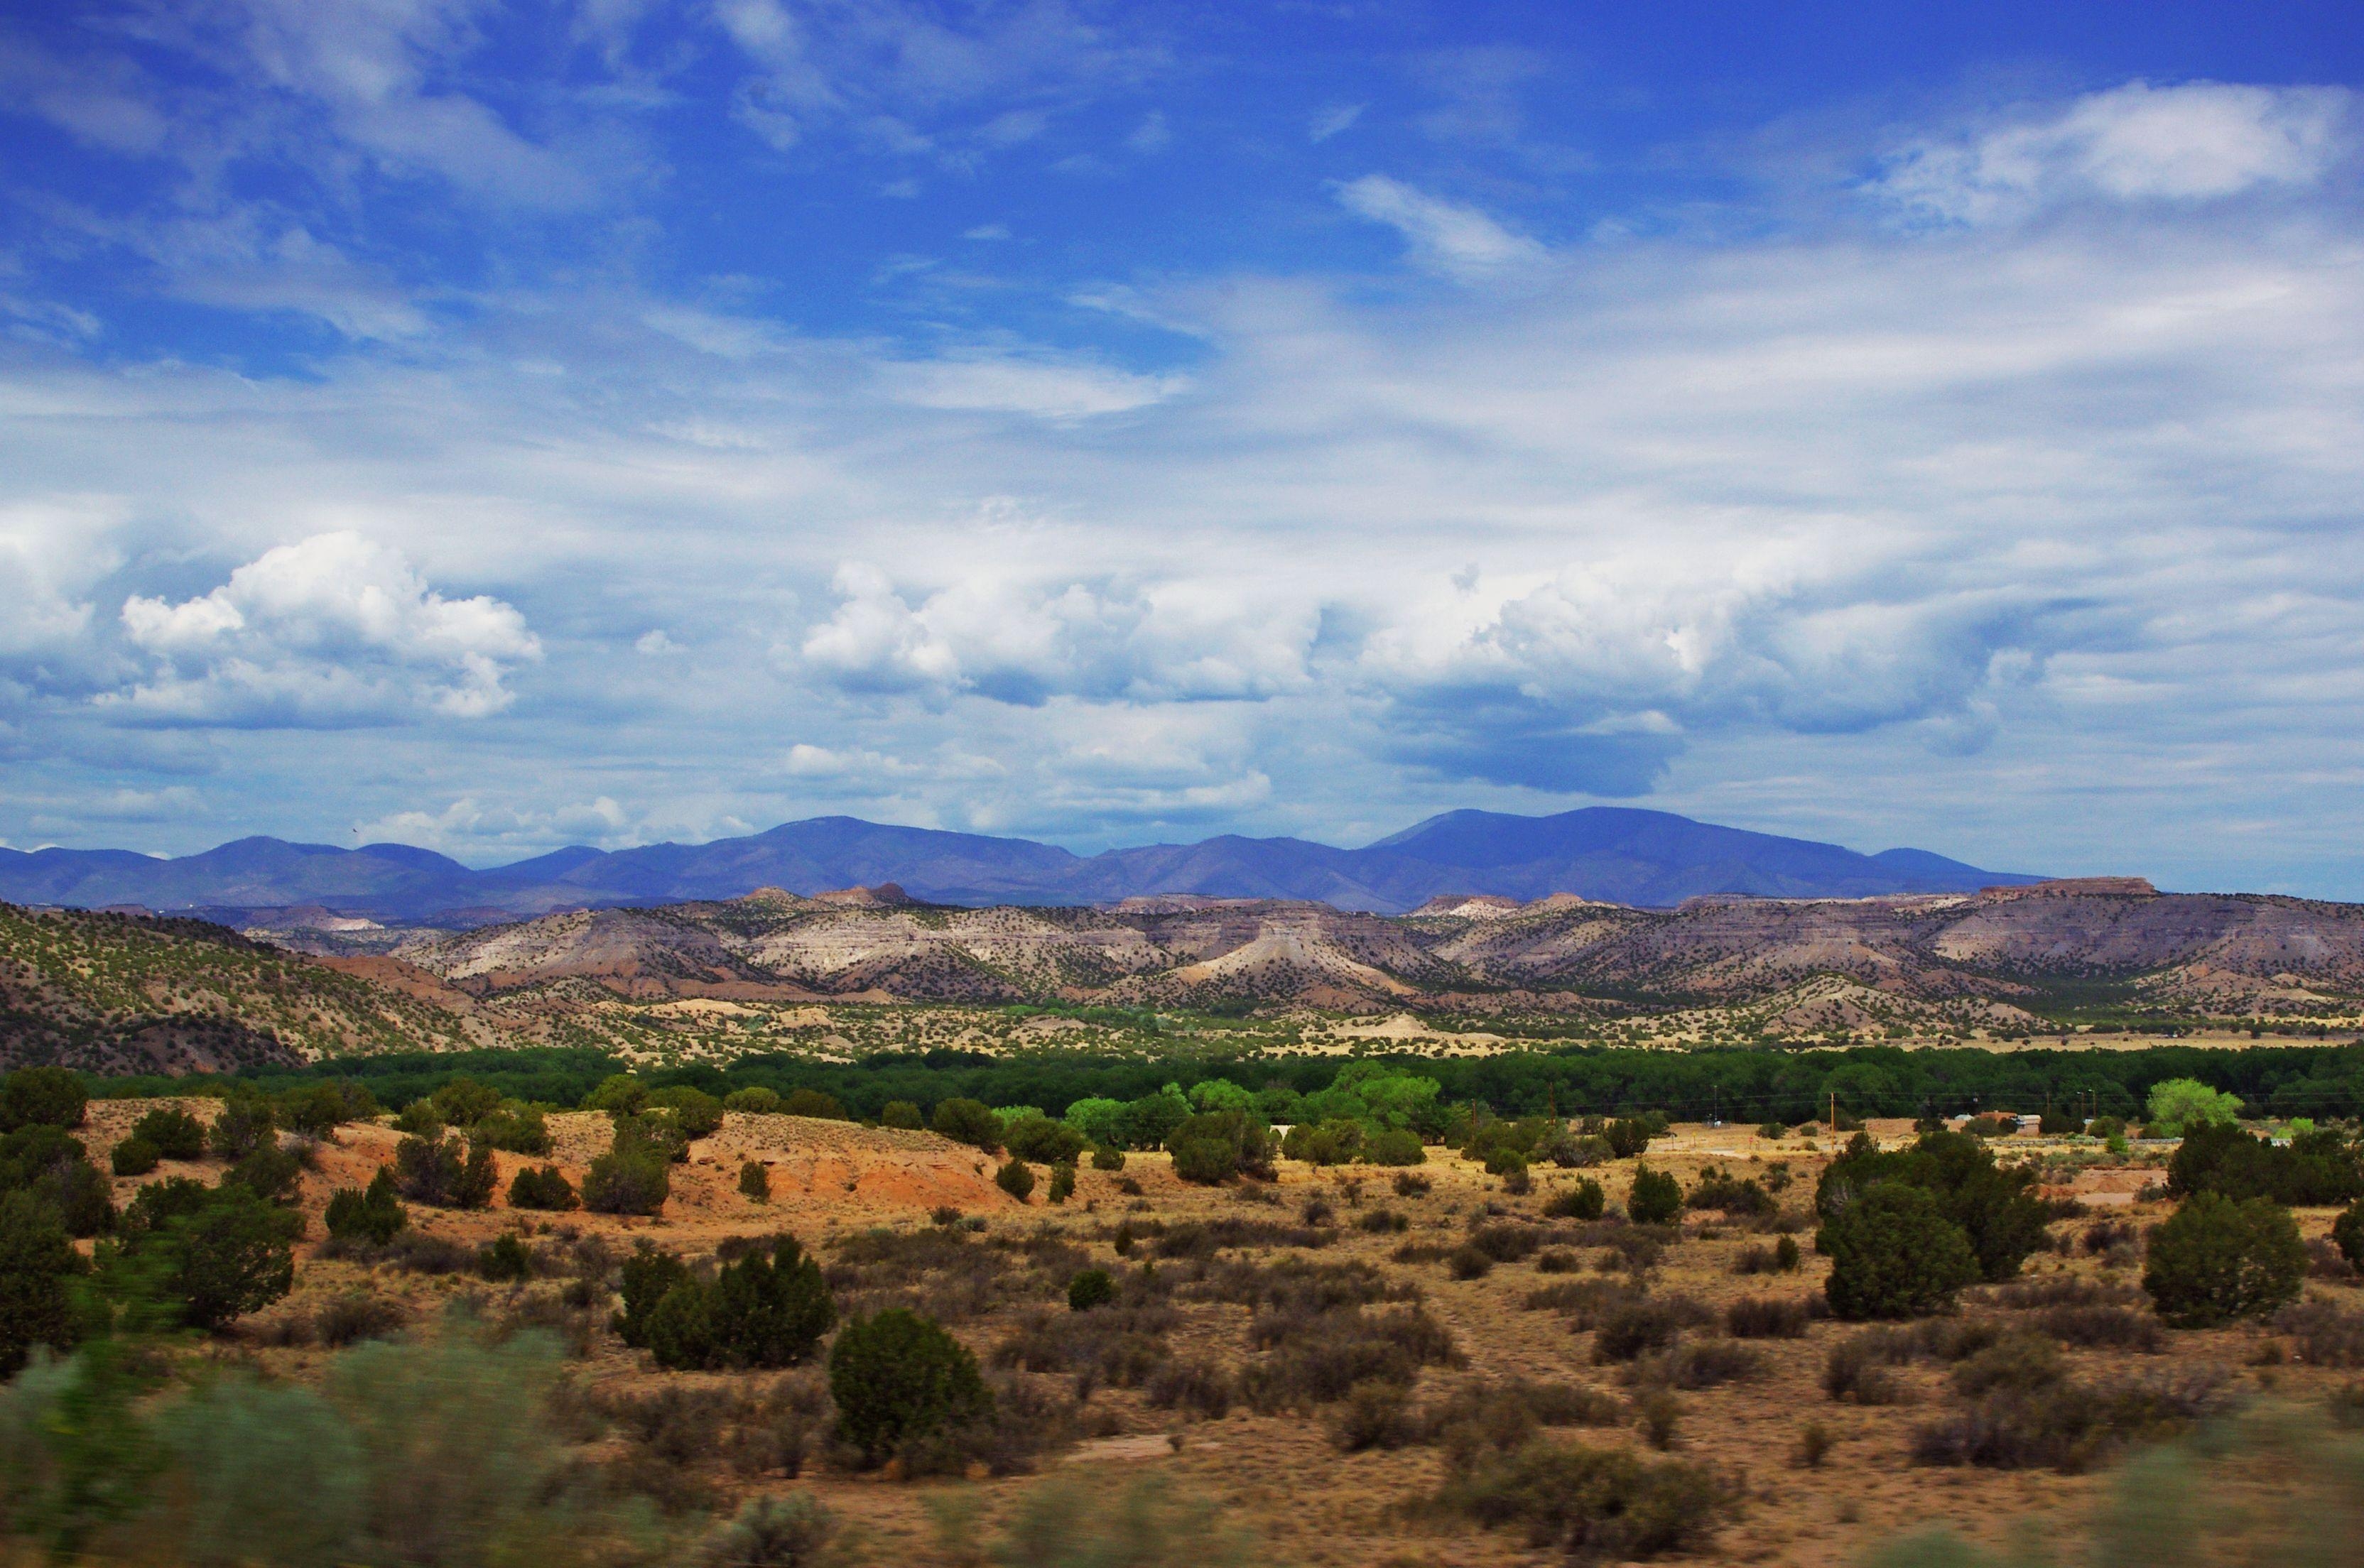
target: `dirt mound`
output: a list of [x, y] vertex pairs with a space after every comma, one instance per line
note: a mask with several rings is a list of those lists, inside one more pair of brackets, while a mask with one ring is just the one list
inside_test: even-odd
[[[771, 1173], [772, 1206], [792, 1222], [800, 1206], [826, 1204], [833, 1213], [858, 1208], [865, 1218], [900, 1218], [945, 1207], [980, 1213], [1017, 1206], [992, 1180], [998, 1165], [991, 1156], [931, 1133], [862, 1127], [853, 1123], [796, 1117], [729, 1113], [715, 1135], [693, 1142], [687, 1165], [676, 1167], [667, 1214], [682, 1223], [723, 1215], [744, 1219], [751, 1204], [736, 1189], [740, 1167], [749, 1158], [764, 1163]], [[605, 1114], [580, 1112], [550, 1116], [553, 1161], [574, 1181], [612, 1145], [612, 1123]]]

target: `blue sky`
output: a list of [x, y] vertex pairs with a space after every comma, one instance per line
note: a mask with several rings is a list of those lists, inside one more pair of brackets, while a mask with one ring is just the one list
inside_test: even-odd
[[822, 812], [1046, 838], [1084, 849], [1232, 830], [1360, 842], [1457, 805], [1533, 812], [1615, 800], [1874, 849], [1909, 842], [2002, 869], [2149, 873], [2166, 884], [2364, 895], [2364, 543], [2363, 27], [2353, 6], [1739, 6], [894, 5], [855, 0], [179, 0], [0, 9], [0, 840], [184, 851], [246, 833], [423, 843], [482, 864], [558, 845], [712, 838]]

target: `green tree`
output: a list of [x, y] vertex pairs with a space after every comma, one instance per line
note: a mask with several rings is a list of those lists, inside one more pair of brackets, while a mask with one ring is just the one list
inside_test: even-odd
[[782, 1111], [782, 1096], [769, 1086], [756, 1085], [734, 1090], [722, 1097], [725, 1110], [735, 1113], [763, 1115], [778, 1114]]
[[2332, 1234], [2335, 1244], [2351, 1266], [2364, 1271], [2364, 1199], [2360, 1199], [2346, 1207], [2335, 1222]]
[[2290, 1211], [2264, 1197], [2237, 1201], [2213, 1193], [2201, 1193], [2185, 1201], [2153, 1235], [2148, 1245], [2143, 1283], [2162, 1319], [2180, 1328], [2207, 1328], [2245, 1318], [2264, 1318], [2298, 1297], [2306, 1273], [2308, 1258]]
[[88, 1095], [78, 1074], [68, 1069], [56, 1066], [34, 1066], [8, 1074], [0, 1092], [0, 1133], [37, 1125], [68, 1129], [81, 1125], [84, 1118]]
[[227, 1185], [208, 1193], [194, 1208], [175, 1214], [133, 1241], [133, 1250], [159, 1259], [164, 1288], [191, 1326], [211, 1331], [285, 1296], [294, 1284], [293, 1246], [305, 1226], [300, 1214], [266, 1202], [241, 1186]]
[[1681, 1213], [1684, 1196], [1680, 1184], [1669, 1173], [1654, 1171], [1637, 1164], [1626, 1205], [1629, 1218], [1637, 1224], [1666, 1224], [1674, 1221]]
[[1962, 1229], [1946, 1218], [1935, 1197], [1925, 1189], [1898, 1182], [1877, 1182], [1856, 1193], [1839, 1214], [1826, 1221], [1817, 1237], [1817, 1247], [1834, 1261], [1824, 1289], [1834, 1313], [1842, 1318], [1905, 1318], [1944, 1311], [1951, 1306], [1957, 1290], [1980, 1278], [1978, 1259]]
[[508, 1196], [509, 1207], [516, 1209], [549, 1211], [570, 1211], [578, 1206], [577, 1193], [556, 1165], [546, 1165], [538, 1169], [529, 1166], [520, 1169], [513, 1179]]
[[151, 1174], [161, 1162], [162, 1156], [155, 1145], [133, 1134], [118, 1141], [110, 1152], [110, 1164], [114, 1174], [119, 1177], [131, 1177]]
[[1224, 1110], [1194, 1115], [1176, 1126], [1165, 1139], [1176, 1177], [1188, 1183], [1215, 1184], [1243, 1174], [1269, 1180], [1273, 1175], [1273, 1142], [1268, 1129], [1252, 1114], [1237, 1110]]
[[1116, 1297], [1116, 1288], [1112, 1278], [1106, 1271], [1094, 1268], [1081, 1271], [1071, 1279], [1067, 1295], [1071, 1311], [1081, 1312], [1111, 1303]]
[[2242, 1106], [2239, 1097], [2214, 1089], [2198, 1080], [2185, 1078], [2162, 1081], [2152, 1087], [2147, 1102], [2148, 1128], [2153, 1137], [2179, 1137], [2196, 1125], [2234, 1123], [2239, 1119]]
[[677, 1255], [657, 1249], [643, 1240], [620, 1266], [619, 1293], [622, 1302], [610, 1325], [626, 1345], [637, 1348], [648, 1348], [648, 1322], [661, 1302], [676, 1285], [692, 1281], [689, 1269]]
[[274, 1110], [269, 1102], [257, 1094], [241, 1094], [226, 1100], [207, 1135], [208, 1149], [216, 1157], [231, 1162], [240, 1161], [273, 1137], [277, 1129]]
[[1001, 1148], [1002, 1124], [998, 1116], [978, 1100], [965, 1097], [951, 1097], [938, 1103], [931, 1122], [932, 1129], [942, 1137], [991, 1152]]
[[882, 1108], [879, 1121], [884, 1128], [916, 1130], [924, 1129], [925, 1123], [919, 1107], [915, 1103], [906, 1100], [888, 1101]]
[[992, 1396], [984, 1384], [974, 1355], [933, 1321], [902, 1308], [887, 1308], [869, 1318], [855, 1319], [840, 1333], [828, 1363], [831, 1391], [839, 1414], [839, 1434], [875, 1464], [909, 1440], [982, 1419], [992, 1412]]
[[24, 1367], [31, 1347], [43, 1344], [61, 1350], [70, 1348], [78, 1335], [67, 1283], [88, 1269], [53, 1209], [28, 1191], [0, 1194], [0, 1380], [13, 1376]]
[[770, 1168], [759, 1160], [749, 1159], [742, 1162], [738, 1183], [739, 1190], [742, 1195], [756, 1203], [768, 1203], [771, 1196]]
[[365, 1189], [343, 1188], [331, 1193], [324, 1218], [328, 1234], [334, 1240], [362, 1241], [383, 1247], [409, 1224], [407, 1211], [400, 1203], [391, 1172], [382, 1165]]
[[1048, 1202], [1054, 1205], [1063, 1205], [1073, 1194], [1076, 1178], [1076, 1166], [1071, 1162], [1060, 1162], [1052, 1167], [1047, 1196]]
[[659, 1213], [669, 1196], [670, 1179], [666, 1162], [640, 1151], [614, 1151], [595, 1160], [587, 1170], [581, 1193], [583, 1207], [592, 1212], [644, 1215]]
[[1021, 1161], [1013, 1158], [1001, 1166], [996, 1175], [996, 1184], [1021, 1204], [1027, 1202], [1035, 1185], [1035, 1178], [1030, 1167]]
[[131, 1135], [153, 1145], [164, 1160], [193, 1161], [202, 1157], [206, 1149], [206, 1129], [189, 1113], [176, 1107], [160, 1106], [144, 1113], [133, 1128]]

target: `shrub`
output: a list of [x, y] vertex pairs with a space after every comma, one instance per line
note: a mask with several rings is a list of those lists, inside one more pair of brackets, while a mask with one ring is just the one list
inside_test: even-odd
[[1165, 1140], [1177, 1178], [1191, 1183], [1216, 1184], [1242, 1174], [1269, 1179], [1273, 1176], [1272, 1150], [1268, 1128], [1245, 1112], [1234, 1109], [1201, 1113], [1188, 1117], [1174, 1128]]
[[1704, 1173], [1687, 1198], [1687, 1207], [1696, 1210], [1716, 1210], [1735, 1218], [1759, 1218], [1772, 1215], [1779, 1207], [1771, 1195], [1754, 1178], [1735, 1179], [1728, 1173], [1712, 1167]]
[[1744, 1297], [1728, 1306], [1725, 1312], [1725, 1330], [1734, 1338], [1800, 1338], [1805, 1334], [1812, 1315], [1808, 1301], [1802, 1298]]
[[651, 1215], [661, 1211], [669, 1195], [669, 1173], [665, 1162], [637, 1151], [612, 1151], [595, 1160], [587, 1170], [581, 1195], [583, 1206], [593, 1212], [632, 1215]]
[[770, 1168], [759, 1160], [749, 1159], [742, 1162], [738, 1179], [738, 1189], [742, 1195], [756, 1203], [768, 1203], [771, 1196]]
[[675, 1286], [691, 1280], [690, 1271], [677, 1255], [659, 1250], [642, 1240], [621, 1265], [619, 1292], [622, 1302], [610, 1325], [626, 1345], [639, 1349], [648, 1347], [648, 1322], [659, 1304]]
[[2209, 1191], [2237, 1199], [2264, 1196], [2287, 1205], [2346, 1204], [2364, 1195], [2364, 1161], [2359, 1161], [2359, 1151], [2337, 1131], [2324, 1129], [2297, 1133], [2287, 1146], [2278, 1146], [2227, 1121], [2191, 1125], [2169, 1166], [2168, 1190], [2178, 1197]]
[[808, 1492], [784, 1496], [762, 1496], [747, 1500], [729, 1521], [715, 1528], [699, 1548], [698, 1558], [708, 1568], [811, 1568], [820, 1562], [838, 1529], [834, 1516]]
[[151, 1143], [163, 1159], [188, 1161], [202, 1158], [206, 1145], [206, 1130], [203, 1125], [183, 1109], [160, 1106], [144, 1113], [132, 1129], [131, 1136]]
[[1321, 1166], [1332, 1166], [1351, 1162], [1362, 1155], [1365, 1132], [1360, 1123], [1346, 1118], [1322, 1120], [1306, 1120], [1294, 1125], [1281, 1143], [1280, 1151], [1285, 1157]]
[[1026, 1203], [1035, 1185], [1035, 1178], [1030, 1167], [1020, 1160], [1012, 1159], [1000, 1167], [996, 1175], [996, 1184], [1021, 1204]]
[[1053, 1166], [1047, 1194], [1048, 1202], [1054, 1205], [1064, 1204], [1073, 1194], [1076, 1183], [1076, 1169], [1072, 1162], [1062, 1162]]
[[834, 1322], [834, 1308], [818, 1264], [805, 1255], [794, 1237], [783, 1236], [722, 1266], [710, 1284], [685, 1274], [675, 1277], [640, 1328], [657, 1363], [673, 1370], [787, 1366], [808, 1358]]
[[1466, 1281], [1484, 1277], [1494, 1265], [1494, 1260], [1482, 1249], [1473, 1244], [1464, 1244], [1446, 1256], [1447, 1269], [1453, 1279]]
[[1946, 1310], [1957, 1290], [1980, 1277], [1977, 1260], [1963, 1231], [1945, 1218], [1935, 1197], [1920, 1187], [1883, 1181], [1865, 1189], [1818, 1234], [1817, 1246], [1834, 1261], [1824, 1289], [1833, 1310], [1840, 1318], [1905, 1318]]
[[1537, 1442], [1507, 1455], [1486, 1455], [1450, 1474], [1438, 1498], [1442, 1505], [1490, 1527], [1522, 1527], [1533, 1547], [1556, 1549], [1577, 1560], [1620, 1561], [1695, 1551], [1713, 1536], [1731, 1501], [1730, 1489], [1704, 1467], [1676, 1460], [1648, 1461], [1627, 1451]]
[[26, 1067], [7, 1075], [0, 1093], [0, 1133], [34, 1126], [71, 1129], [80, 1126], [85, 1118], [87, 1095], [78, 1073], [61, 1066]]
[[403, 1197], [431, 1207], [466, 1209], [482, 1208], [490, 1203], [497, 1177], [489, 1149], [473, 1148], [457, 1133], [432, 1139], [417, 1136], [405, 1137], [397, 1145], [393, 1168], [395, 1184]]
[[780, 1114], [784, 1101], [778, 1092], [767, 1086], [755, 1085], [733, 1090], [722, 1096], [722, 1105], [726, 1111], [745, 1114], [763, 1115]]
[[122, 1178], [151, 1173], [161, 1162], [162, 1154], [154, 1144], [136, 1135], [131, 1135], [118, 1141], [110, 1153], [110, 1163], [113, 1173]]
[[331, 1240], [365, 1241], [382, 1248], [408, 1225], [407, 1214], [399, 1202], [392, 1174], [383, 1166], [365, 1189], [343, 1188], [332, 1193], [327, 1206], [324, 1224]]
[[1512, 1147], [1497, 1147], [1488, 1152], [1483, 1165], [1487, 1174], [1498, 1177], [1527, 1176], [1528, 1173], [1528, 1162], [1524, 1155]]
[[2332, 1229], [2332, 1238], [2341, 1255], [2353, 1267], [2364, 1271], [2364, 1198], [2349, 1205], [2337, 1218]]
[[581, 1101], [581, 1108], [587, 1111], [599, 1111], [620, 1117], [637, 1115], [648, 1099], [648, 1088], [637, 1076], [626, 1073], [609, 1075]]
[[2237, 1202], [2211, 1192], [2189, 1198], [2152, 1236], [2143, 1282], [2161, 1318], [2177, 1327], [2205, 1328], [2244, 1318], [2263, 1318], [2298, 1296], [2308, 1260], [2289, 1211], [2263, 1197]]
[[1115, 1299], [1116, 1288], [1113, 1280], [1107, 1272], [1098, 1269], [1089, 1269], [1078, 1273], [1071, 1279], [1067, 1290], [1067, 1299], [1071, 1311], [1083, 1312], [1107, 1305]]
[[62, 1351], [71, 1347], [78, 1335], [67, 1282], [88, 1269], [52, 1208], [28, 1191], [0, 1193], [0, 1381], [13, 1376], [24, 1367], [32, 1347], [45, 1345]]
[[2165, 1336], [2156, 1318], [2113, 1305], [2061, 1305], [2044, 1310], [2035, 1320], [2038, 1331], [2063, 1342], [2089, 1348], [2105, 1348], [2156, 1354], [2165, 1349]]
[[647, 1095], [642, 1114], [651, 1109], [669, 1112], [674, 1126], [685, 1141], [708, 1137], [719, 1129], [725, 1109], [719, 1098], [690, 1085], [673, 1085]]
[[882, 1108], [880, 1114], [880, 1125], [886, 1128], [917, 1130], [923, 1129], [926, 1124], [918, 1106], [911, 1101], [888, 1101]]
[[1666, 1224], [1675, 1219], [1683, 1207], [1683, 1191], [1672, 1175], [1637, 1165], [1627, 1200], [1628, 1216], [1637, 1224]]
[[1399, 1197], [1409, 1197], [1425, 1195], [1431, 1191], [1433, 1184], [1428, 1176], [1409, 1171], [1399, 1171], [1393, 1180], [1393, 1189]]
[[1006, 1124], [1003, 1136], [1006, 1147], [1013, 1157], [1045, 1165], [1071, 1162], [1090, 1146], [1084, 1134], [1073, 1127], [1035, 1113], [1014, 1118]]
[[312, 1318], [312, 1330], [322, 1344], [334, 1350], [363, 1340], [386, 1337], [399, 1330], [408, 1322], [407, 1313], [398, 1302], [355, 1291], [339, 1296], [319, 1307]]
[[1091, 1162], [1094, 1169], [1104, 1172], [1121, 1172], [1125, 1167], [1125, 1153], [1106, 1144], [1092, 1149]]
[[1221, 1366], [1199, 1360], [1171, 1360], [1157, 1367], [1143, 1384], [1144, 1399], [1154, 1408], [1177, 1408], [1207, 1419], [1220, 1420], [1226, 1415], [1235, 1396], [1234, 1380]]
[[556, 1165], [546, 1165], [538, 1169], [530, 1166], [521, 1168], [512, 1181], [507, 1200], [513, 1209], [548, 1211], [563, 1211], [574, 1209], [580, 1201], [574, 1187]]
[[301, 1163], [295, 1155], [269, 1142], [242, 1158], [224, 1174], [224, 1184], [244, 1186], [267, 1202], [292, 1203], [300, 1195]]
[[1405, 1216], [1387, 1208], [1377, 1208], [1364, 1214], [1355, 1223], [1355, 1228], [1366, 1233], [1375, 1234], [1399, 1233], [1409, 1229], [1410, 1222]]
[[1744, 1249], [1734, 1259], [1734, 1273], [1744, 1275], [1796, 1272], [1802, 1261], [1801, 1251], [1794, 1238], [1784, 1235], [1771, 1248], [1756, 1245]]
[[2277, 1315], [2272, 1325], [2277, 1330], [2292, 1337], [2296, 1359], [2308, 1365], [2346, 1368], [2364, 1366], [2364, 1313], [2348, 1311], [2319, 1299], [2287, 1307]]
[[1673, 1343], [1682, 1329], [1702, 1326], [1713, 1320], [1713, 1314], [1703, 1305], [1687, 1296], [1634, 1297], [1630, 1296], [1603, 1311], [1595, 1329], [1594, 1361], [1601, 1364], [1631, 1361], [1647, 1351], [1663, 1349]]
[[547, 1156], [552, 1150], [552, 1141], [543, 1112], [515, 1101], [503, 1103], [467, 1126], [472, 1142], [489, 1148], [534, 1156]]
[[1648, 1124], [1637, 1118], [1621, 1118], [1609, 1122], [1600, 1134], [1607, 1144], [1612, 1155], [1617, 1158], [1631, 1158], [1645, 1153], [1652, 1136]]
[[271, 1138], [275, 1130], [275, 1118], [270, 1103], [251, 1094], [237, 1095], [227, 1099], [207, 1134], [208, 1150], [218, 1158], [234, 1162], [246, 1156]]
[[479, 1247], [475, 1270], [485, 1280], [496, 1283], [520, 1282], [532, 1276], [532, 1261], [523, 1243], [515, 1232], [505, 1233]]
[[1575, 1184], [1557, 1193], [1544, 1205], [1544, 1212], [1546, 1217], [1589, 1222], [1600, 1219], [1604, 1210], [1605, 1195], [1600, 1184], [1590, 1178], [1581, 1178]]
[[1417, 1133], [1408, 1129], [1392, 1128], [1381, 1130], [1366, 1140], [1361, 1156], [1366, 1162], [1378, 1166], [1404, 1167], [1419, 1165], [1426, 1162], [1425, 1151]]
[[889, 1308], [853, 1322], [841, 1333], [829, 1359], [830, 1388], [839, 1413], [839, 1434], [874, 1464], [910, 1440], [988, 1417], [993, 1404], [972, 1353], [932, 1321], [904, 1309]]
[[1897, 1184], [1923, 1190], [1934, 1198], [1943, 1218], [1963, 1233], [1983, 1278], [1997, 1282], [2014, 1274], [2024, 1259], [2047, 1243], [2047, 1211], [2027, 1190], [2034, 1178], [2029, 1171], [2002, 1171], [1979, 1140], [1956, 1132], [1925, 1133], [1911, 1149], [1885, 1152], [1860, 1134], [1825, 1170], [1817, 1186], [1816, 1207], [1825, 1220], [1833, 1218], [1874, 1184]]
[[1962, 1370], [1979, 1367], [1985, 1377], [1957, 1381], [1971, 1397], [1966, 1407], [1914, 1433], [1913, 1459], [1924, 1465], [1966, 1464], [2005, 1469], [2042, 1467], [2074, 1473], [2090, 1468], [2130, 1440], [2168, 1434], [2220, 1407], [2219, 1374], [2210, 1370], [2180, 1377], [2131, 1379], [2093, 1385], [2067, 1379], [2055, 1363], [2035, 1356], [2018, 1365], [1984, 1357]]
[[1631, 1376], [1640, 1384], [1683, 1390], [1701, 1390], [1762, 1376], [1766, 1363], [1762, 1352], [1727, 1339], [1683, 1337], [1665, 1351], [1636, 1364]]
[[942, 1137], [991, 1152], [1001, 1148], [1003, 1130], [1000, 1118], [980, 1102], [967, 1097], [952, 1097], [938, 1103], [932, 1119], [932, 1129]]
[[[267, 1203], [242, 1186], [227, 1185], [212, 1191], [173, 1192], [145, 1210], [135, 1201], [128, 1249], [138, 1258], [154, 1260], [162, 1291], [191, 1326], [212, 1331], [288, 1294], [294, 1276], [292, 1245], [305, 1225], [300, 1215]], [[159, 1190], [153, 1185], [142, 1189], [141, 1199]]]

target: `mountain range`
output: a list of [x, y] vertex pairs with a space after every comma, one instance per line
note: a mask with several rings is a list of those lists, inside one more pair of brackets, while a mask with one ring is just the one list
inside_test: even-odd
[[884, 825], [840, 816], [790, 822], [759, 834], [692, 845], [664, 843], [609, 852], [578, 845], [500, 867], [476, 870], [430, 850], [385, 842], [351, 850], [256, 836], [173, 860], [117, 850], [0, 850], [0, 900], [24, 905], [198, 913], [246, 925], [258, 912], [314, 905], [336, 915], [390, 922], [476, 925], [563, 911], [733, 898], [767, 886], [806, 895], [841, 887], [892, 884], [922, 901], [948, 905], [1102, 906], [1157, 895], [1310, 900], [1357, 912], [1402, 913], [1439, 895], [1489, 895], [1523, 901], [1561, 894], [1641, 907], [1672, 907], [1691, 897], [1846, 898], [1901, 894], [1964, 892], [2042, 879], [1987, 871], [1924, 851], [1898, 848], [1869, 855], [1825, 843], [1715, 826], [1657, 811], [1597, 806], [1541, 817], [1459, 809], [1355, 850], [1295, 839], [1220, 836], [1191, 844], [1121, 848], [1087, 857], [1033, 840]]

